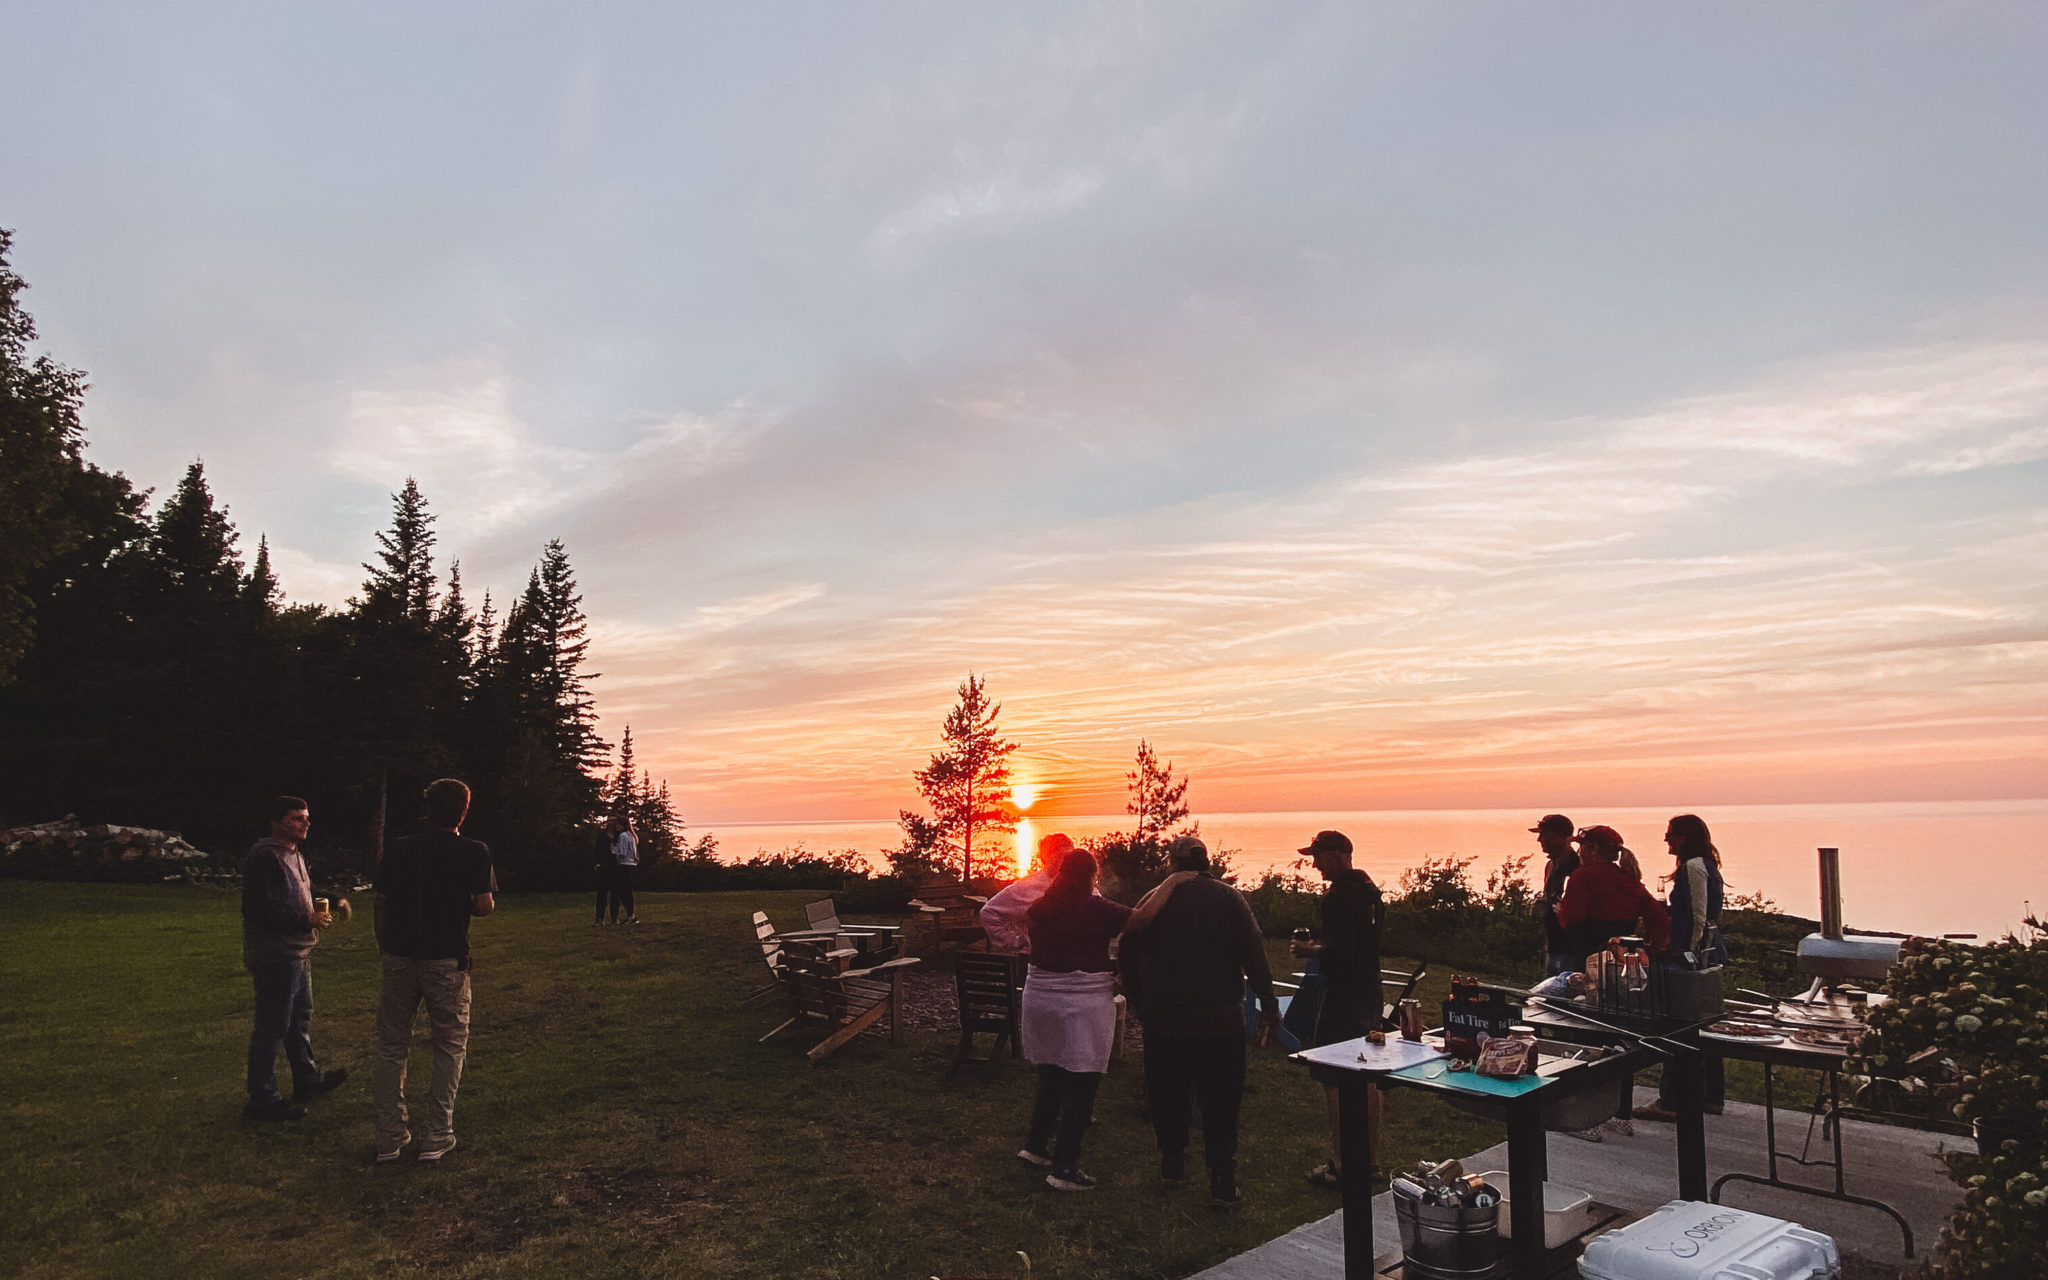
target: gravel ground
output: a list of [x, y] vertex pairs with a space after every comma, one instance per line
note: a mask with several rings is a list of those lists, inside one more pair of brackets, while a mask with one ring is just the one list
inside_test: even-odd
[[[935, 962], [928, 962], [904, 972], [904, 1003], [903, 1018], [904, 1026], [945, 1036], [957, 1036], [959, 1031], [959, 1015], [953, 974], [949, 968], [939, 968]], [[1134, 1015], [1126, 1021], [1125, 1043], [1127, 1052], [1141, 1051], [1143, 1043], [1142, 1027]]]

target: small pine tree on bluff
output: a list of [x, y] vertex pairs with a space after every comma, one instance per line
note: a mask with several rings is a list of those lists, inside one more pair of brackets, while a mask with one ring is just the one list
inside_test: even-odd
[[1013, 778], [1008, 761], [1017, 744], [1001, 737], [996, 725], [1002, 706], [988, 698], [985, 682], [971, 673], [958, 688], [958, 701], [942, 724], [942, 749], [931, 756], [929, 765], [912, 775], [933, 814], [930, 818], [905, 810], [898, 815], [906, 841], [892, 859], [900, 872], [922, 868], [956, 871], [963, 880], [973, 877], [976, 834], [985, 837], [1015, 831], [1015, 820], [1006, 806]]

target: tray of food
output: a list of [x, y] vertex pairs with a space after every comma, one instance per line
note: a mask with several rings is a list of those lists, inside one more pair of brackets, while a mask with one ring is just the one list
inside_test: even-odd
[[1786, 1037], [1776, 1030], [1752, 1023], [1727, 1020], [1723, 1020], [1704, 1029], [1699, 1033], [1703, 1039], [1710, 1039], [1724, 1042], [1762, 1045], [1782, 1043]]
[[1862, 1030], [1803, 1028], [1792, 1031], [1789, 1038], [1793, 1044], [1809, 1048], [1846, 1051], [1855, 1047], [1862, 1035]]
[[1793, 1026], [1828, 1029], [1861, 1029], [1864, 1024], [1847, 1006], [1809, 1005], [1797, 1002], [1781, 1002], [1772, 1014], [1777, 1021]]

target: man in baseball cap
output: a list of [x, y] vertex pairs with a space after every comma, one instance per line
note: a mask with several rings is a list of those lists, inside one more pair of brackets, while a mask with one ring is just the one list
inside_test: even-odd
[[1543, 920], [1547, 960], [1546, 973], [1553, 976], [1568, 971], [1572, 961], [1571, 942], [1557, 916], [1556, 908], [1563, 895], [1567, 878], [1580, 864], [1572, 843], [1575, 826], [1570, 817], [1553, 813], [1545, 816], [1530, 831], [1538, 836], [1538, 843], [1546, 857], [1542, 890], [1536, 906]]
[[[1322, 900], [1320, 942], [1295, 942], [1295, 956], [1318, 959], [1324, 992], [1313, 1038], [1317, 1046], [1353, 1039], [1384, 1027], [1380, 943], [1385, 911], [1383, 895], [1368, 875], [1352, 866], [1353, 845], [1340, 831], [1324, 830], [1301, 850], [1329, 886]], [[1333, 1190], [1342, 1188], [1342, 1146], [1336, 1084], [1324, 1080], [1333, 1158], [1309, 1173], [1310, 1182]], [[1373, 1135], [1380, 1133], [1380, 1090], [1371, 1086], [1367, 1095]], [[1363, 1178], [1370, 1178], [1370, 1169], [1355, 1171]]]

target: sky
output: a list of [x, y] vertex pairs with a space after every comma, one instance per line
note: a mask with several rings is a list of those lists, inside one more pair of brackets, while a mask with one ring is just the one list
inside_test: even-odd
[[0, 89], [0, 212], [47, 352], [89, 374], [89, 456], [164, 494], [198, 457], [251, 549], [263, 535], [291, 599], [342, 604], [406, 476], [418, 478], [471, 596], [516, 593], [549, 537], [565, 541], [583, 587], [605, 734], [625, 728], [691, 823], [893, 814], [969, 670], [986, 678], [1045, 814], [1114, 812], [1140, 738], [1192, 778], [1197, 811], [2048, 797], [2048, 42], [2048, 10], [2034, 4], [1420, 4], [127, 5], [15, 1], [0, 16], [12, 51]]

